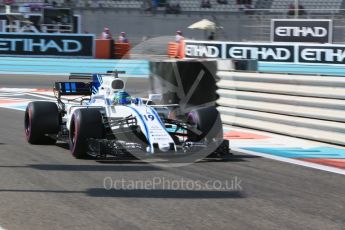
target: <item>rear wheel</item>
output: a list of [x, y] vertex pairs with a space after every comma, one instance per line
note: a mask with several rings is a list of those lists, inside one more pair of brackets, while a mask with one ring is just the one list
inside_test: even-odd
[[88, 145], [88, 139], [92, 138], [99, 139], [103, 138], [104, 129], [102, 121], [102, 116], [98, 109], [92, 109], [88, 108], [86, 109], [79, 109], [74, 112], [71, 119], [69, 138], [69, 143], [71, 152], [74, 157], [79, 158], [83, 158], [87, 157]]
[[56, 139], [51, 138], [47, 136], [47, 134], [56, 135], [59, 130], [60, 120], [58, 108], [54, 102], [37, 101], [35, 102], [30, 102], [27, 106], [25, 113], [24, 123], [25, 133], [26, 140], [31, 144], [56, 144]]

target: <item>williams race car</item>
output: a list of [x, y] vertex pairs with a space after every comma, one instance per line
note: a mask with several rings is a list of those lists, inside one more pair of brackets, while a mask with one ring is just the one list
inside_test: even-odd
[[176, 104], [161, 105], [162, 94], [150, 94], [147, 99], [143, 98], [131, 97], [125, 90], [125, 81], [117, 76], [121, 73], [117, 71], [111, 71], [103, 74], [70, 74], [70, 82], [55, 82], [54, 92], [57, 102], [49, 101], [40, 101], [30, 102], [26, 109], [24, 123], [26, 140], [31, 144], [54, 144], [59, 141], [68, 143], [72, 155], [77, 158], [84, 158], [90, 155], [101, 159], [109, 155], [119, 157], [125, 154], [142, 154], [148, 156], [159, 155], [172, 155], [189, 154], [202, 152], [206, 156], [211, 154], [219, 156], [229, 154], [229, 144], [227, 140], [223, 140], [222, 124], [219, 113], [215, 107], [207, 107], [195, 109], [188, 112], [180, 112]]

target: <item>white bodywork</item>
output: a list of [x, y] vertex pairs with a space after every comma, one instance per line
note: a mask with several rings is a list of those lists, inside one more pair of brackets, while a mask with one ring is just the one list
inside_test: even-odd
[[[149, 100], [138, 98], [136, 98], [136, 101], [126, 105], [118, 105], [113, 103], [114, 94], [119, 91], [123, 91], [125, 87], [123, 80], [119, 78], [115, 78], [111, 75], [104, 75], [100, 77], [100, 85], [97, 89], [93, 89], [93, 93], [90, 101], [81, 105], [79, 104], [66, 104], [65, 109], [67, 113], [64, 118], [66, 121], [66, 128], [69, 129], [72, 115], [77, 109], [84, 108], [99, 108], [104, 115], [109, 118], [123, 118], [131, 116], [136, 118], [137, 124], [141, 129], [148, 141], [149, 145], [147, 149], [147, 153], [154, 153], [154, 144], [158, 144], [159, 150], [165, 152], [171, 149], [171, 145], [173, 145], [176, 152], [176, 146], [173, 139], [167, 131], [157, 112], [154, 107], [147, 105], [147, 101], [161, 99], [161, 95], [151, 95]], [[115, 88], [118, 86], [123, 86], [119, 88]]]

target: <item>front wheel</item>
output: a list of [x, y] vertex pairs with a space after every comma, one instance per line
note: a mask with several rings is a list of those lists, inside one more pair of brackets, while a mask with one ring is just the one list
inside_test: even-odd
[[223, 132], [222, 123], [220, 115], [218, 111], [215, 107], [206, 107], [202, 108], [193, 110], [187, 114], [187, 121], [195, 130], [195, 132], [192, 131], [188, 131], [188, 140], [196, 142], [206, 140], [210, 145], [206, 148], [210, 151], [208, 156], [223, 156], [229, 154], [229, 141], [223, 139]]
[[88, 157], [87, 156], [88, 147], [89, 145], [87, 140], [91, 138], [98, 139], [104, 138], [103, 137], [104, 130], [102, 122], [102, 116], [99, 110], [90, 108], [86, 108], [84, 109], [79, 109], [74, 112], [71, 119], [69, 137], [69, 143], [71, 152], [73, 156], [79, 159]]
[[210, 141], [215, 138], [218, 139], [222, 139], [223, 135], [222, 124], [219, 112], [215, 107], [204, 107], [206, 108], [201, 108], [193, 110], [187, 114], [187, 123], [189, 124], [197, 130], [197, 132], [188, 132], [188, 139], [192, 141], [200, 141], [205, 139]]

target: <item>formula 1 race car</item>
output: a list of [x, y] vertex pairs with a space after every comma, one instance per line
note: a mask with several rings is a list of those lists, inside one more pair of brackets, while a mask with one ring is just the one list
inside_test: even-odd
[[25, 133], [27, 141], [31, 144], [55, 144], [57, 140], [69, 143], [70, 151], [75, 158], [84, 158], [90, 155], [96, 157], [103, 158], [108, 155], [117, 156], [130, 153], [149, 155], [161, 154], [168, 155], [188, 154], [207, 149], [207, 154], [225, 155], [229, 153], [229, 142], [223, 139], [222, 124], [219, 113], [215, 107], [208, 107], [195, 109], [186, 113], [178, 113], [178, 105], [174, 104], [166, 105], [158, 103], [162, 100], [162, 94], [150, 94], [148, 99], [132, 97], [125, 91], [125, 81], [117, 76], [124, 72], [112, 71], [102, 74], [71, 74], [69, 79], [75, 82], [55, 82], [54, 92], [57, 102], [49, 101], [35, 101], [28, 104], [25, 113]]

